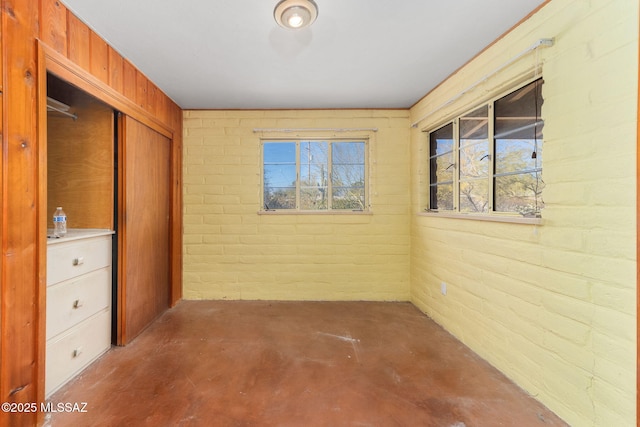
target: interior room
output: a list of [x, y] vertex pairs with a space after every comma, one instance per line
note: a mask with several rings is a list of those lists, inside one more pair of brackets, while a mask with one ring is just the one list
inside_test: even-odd
[[188, 4], [161, 1], [14, 0], [1, 10], [2, 200], [0, 286], [0, 425], [385, 425], [482, 426], [507, 425], [634, 426], [638, 424], [638, 140], [640, 133], [640, 8], [636, 0], [534, 0], [446, 3], [300, 0], [228, 2], [198, 0]]

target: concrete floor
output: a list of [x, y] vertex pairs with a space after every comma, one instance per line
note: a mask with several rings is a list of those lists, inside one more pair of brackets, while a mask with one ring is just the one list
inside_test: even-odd
[[55, 403], [87, 402], [86, 413], [58, 413], [46, 415], [45, 424], [53, 426], [426, 426], [449, 427], [492, 426], [565, 426], [563, 422], [408, 303], [332, 302], [267, 302], [183, 301], [164, 314], [128, 346], [111, 350], [49, 399]]

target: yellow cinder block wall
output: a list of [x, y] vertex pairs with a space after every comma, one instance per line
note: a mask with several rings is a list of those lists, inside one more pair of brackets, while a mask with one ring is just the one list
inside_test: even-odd
[[[191, 299], [335, 300], [409, 300], [410, 191], [408, 166], [410, 131], [408, 110], [348, 110], [194, 111], [184, 112], [184, 298]], [[340, 137], [369, 136], [370, 194], [372, 214], [257, 214], [261, 207], [261, 134], [256, 129], [377, 129], [377, 131], [305, 131], [302, 136]], [[297, 133], [283, 132], [282, 138], [296, 137]], [[279, 133], [270, 133], [263, 136], [272, 137]]]
[[[636, 0], [552, 0], [458, 71], [409, 110], [227, 111], [184, 111], [184, 297], [190, 299], [370, 300], [409, 300], [573, 426], [631, 426], [636, 424], [636, 148], [638, 73], [638, 4]], [[536, 64], [544, 80], [542, 116], [545, 121], [543, 159], [544, 199], [543, 224], [537, 225], [445, 218], [424, 214], [429, 176], [427, 143], [425, 131], [530, 77]], [[260, 136], [254, 128], [375, 128], [370, 150], [371, 215], [260, 215]], [[410, 128], [413, 123], [542, 38], [555, 37], [555, 45], [520, 58], [465, 95]], [[441, 282], [447, 283], [447, 295], [440, 294]]]
[[[417, 306], [573, 426], [636, 426], [636, 143], [638, 79], [638, 0], [553, 0], [462, 68], [411, 109], [411, 122], [427, 116], [411, 133], [412, 185], [411, 298]], [[544, 135], [543, 168], [545, 206], [542, 225], [526, 225], [438, 217], [424, 213], [426, 188], [429, 182], [427, 140], [422, 130], [428, 130], [521, 79], [538, 64], [542, 66]], [[524, 56], [448, 106], [428, 116], [428, 113], [532, 45], [537, 39], [555, 37], [555, 45]], [[449, 287], [445, 296], [441, 293], [442, 281]]]

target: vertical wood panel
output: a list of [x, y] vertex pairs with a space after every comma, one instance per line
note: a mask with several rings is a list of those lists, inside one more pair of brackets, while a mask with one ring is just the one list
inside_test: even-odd
[[126, 319], [126, 326], [123, 335], [124, 344], [133, 339], [169, 306], [170, 286], [169, 268], [170, 210], [171, 141], [167, 138], [134, 120], [125, 116], [122, 146], [124, 164], [118, 167], [123, 171], [124, 193], [124, 221], [119, 232], [124, 236], [124, 256], [126, 260], [126, 269], [123, 273], [123, 281], [119, 298], [124, 298], [124, 315]]
[[[3, 47], [4, 43], [3, 34], [3, 30], [2, 23], [3, 19], [0, 19], [0, 58], [4, 59], [4, 51]], [[0, 92], [3, 90], [4, 78], [2, 78], [3, 74], [3, 65], [5, 61], [4, 60], [0, 60]], [[4, 12], [0, 7], [0, 12], [4, 13]]]
[[134, 102], [136, 101], [136, 93], [137, 95], [136, 86], [136, 80], [137, 72], [135, 68], [129, 61], [125, 59], [123, 65], [123, 79], [124, 89], [123, 94], [130, 100]]
[[158, 116], [157, 108], [158, 104], [157, 100], [161, 95], [160, 91], [154, 83], [148, 80], [146, 103], [146, 110], [154, 116]]
[[[4, 325], [2, 321], [3, 314], [6, 310], [2, 301], [5, 296], [5, 292], [1, 291], [4, 280], [0, 280], [0, 364], [0, 377], [7, 375], [8, 371], [2, 362], [3, 357], [7, 357], [5, 350], [5, 338]], [[2, 207], [4, 210], [4, 195], [5, 189], [4, 183], [6, 179], [3, 165], [0, 175], [0, 201], [2, 201]], [[0, 243], [4, 250], [4, 241], [3, 237], [5, 232], [4, 222], [0, 220]], [[2, 93], [0, 90], [0, 117], [4, 118], [3, 111], [4, 102]], [[0, 378], [0, 399], [6, 395], [4, 383]], [[0, 278], [4, 277], [3, 273], [5, 263], [3, 258], [0, 262]], [[0, 166], [5, 164], [4, 150], [0, 150]], [[0, 135], [3, 135], [3, 130], [4, 119], [0, 120]], [[7, 421], [0, 413], [0, 422]], [[1, 21], [5, 20], [0, 18], [0, 34], [1, 34], [2, 26]], [[2, 146], [5, 146], [3, 136], [2, 141]], [[6, 312], [10, 314], [12, 312]]]
[[[0, 366], [3, 366], [2, 359], [4, 354], [3, 350], [4, 336], [2, 320], [3, 309], [1, 301], [4, 295], [1, 291], [3, 282], [0, 280]], [[0, 201], [4, 201], [4, 182], [5, 178], [4, 173], [4, 166], [5, 162], [4, 155], [4, 150], [0, 148], [0, 165], [3, 165], [0, 169]], [[3, 110], [2, 83], [3, 78], [0, 77], [0, 136], [3, 149], [4, 148], [3, 125], [2, 127], [4, 117]], [[2, 33], [4, 17], [0, 15], [0, 59], [0, 76], [3, 76], [2, 71], [2, 65], [4, 62], [3, 50], [2, 48], [3, 44]], [[0, 219], [0, 244], [3, 250], [4, 248], [3, 240], [4, 228]], [[3, 277], [3, 266], [4, 262], [3, 259], [0, 263], [0, 278]], [[0, 380], [0, 397], [3, 397], [2, 391], [2, 383]], [[4, 374], [4, 369], [0, 369], [0, 376]], [[4, 11], [0, 8], [0, 13], [4, 16]], [[2, 202], [2, 208], [4, 208], [4, 203]]]
[[94, 31], [89, 31], [90, 43], [90, 70], [91, 74], [100, 80], [105, 83], [109, 82], [109, 49], [107, 43], [98, 35]]
[[[13, 0], [10, 5], [3, 4], [2, 19], [4, 62], [11, 65], [4, 72], [2, 149], [3, 153], [2, 174], [2, 285], [1, 310], [3, 314], [0, 335], [2, 345], [1, 349], [0, 398], [1, 402], [36, 402], [43, 397], [43, 385], [38, 382], [39, 356], [39, 298], [42, 284], [38, 276], [43, 261], [41, 257], [45, 237], [39, 223], [39, 150], [37, 134], [37, 78], [35, 37], [38, 33], [39, 2], [31, 0]], [[37, 413], [12, 413], [0, 412], [0, 425], [34, 425], [37, 420]]]
[[43, 42], [51, 47], [56, 51], [66, 56], [67, 54], [67, 9], [59, 0], [40, 0], [41, 8], [41, 27], [40, 38]]
[[91, 63], [90, 43], [90, 31], [87, 25], [80, 21], [76, 16], [69, 12], [68, 15], [68, 55], [69, 59], [89, 72]]
[[145, 110], [148, 110], [147, 102], [148, 84], [148, 80], [145, 75], [138, 71], [136, 74], [136, 96], [135, 100], [138, 105]]
[[[163, 92], [159, 91], [158, 95], [154, 98], [156, 99], [154, 108], [156, 117], [157, 117], [165, 123], [174, 123], [171, 119], [172, 115], [170, 114], [174, 111], [172, 107], [172, 103], [169, 99]], [[175, 129], [174, 132], [175, 135]]]
[[124, 88], [123, 71], [123, 58], [116, 50], [109, 46], [108, 48], [109, 68], [110, 69], [109, 76], [109, 85], [115, 90], [120, 93], [123, 93]]

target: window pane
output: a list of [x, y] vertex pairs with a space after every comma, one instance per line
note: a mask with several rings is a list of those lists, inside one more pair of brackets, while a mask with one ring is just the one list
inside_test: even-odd
[[266, 188], [265, 186], [264, 195], [264, 209], [295, 209], [296, 206], [295, 201], [295, 187], [287, 187], [283, 188], [279, 187], [272, 187]]
[[452, 210], [454, 200], [453, 189], [454, 171], [456, 170], [453, 156], [454, 142], [452, 122], [429, 134], [430, 166], [430, 203], [429, 208], [433, 210]]
[[468, 213], [481, 212], [488, 212], [489, 202], [489, 198], [488, 179], [479, 179], [477, 180], [473, 180], [462, 182], [460, 184], [460, 211]]
[[316, 187], [323, 186], [327, 186], [328, 178], [328, 146], [327, 142], [302, 142], [300, 145], [300, 164], [301, 186]]
[[263, 191], [264, 197], [263, 203], [265, 209], [295, 209], [296, 205], [295, 201], [296, 187], [296, 142], [265, 142], [263, 145], [263, 173], [264, 187]]
[[365, 156], [365, 142], [336, 142], [332, 144], [332, 164], [364, 164]]
[[495, 112], [495, 131], [496, 137], [511, 131], [510, 139], [534, 139], [536, 133], [533, 125], [541, 116], [541, 109], [543, 101], [541, 94], [542, 84], [542, 80], [540, 79], [496, 101], [494, 106]]
[[459, 130], [461, 145], [469, 143], [479, 142], [488, 139], [488, 106], [485, 105], [460, 118]]
[[462, 180], [483, 177], [488, 177], [489, 166], [490, 162], [488, 141], [485, 143], [467, 145], [460, 148], [460, 179]]
[[337, 142], [332, 144], [331, 148], [332, 166], [332, 209], [365, 210], [365, 142]]
[[430, 209], [437, 210], [453, 210], [453, 183], [455, 167], [453, 156], [453, 124], [450, 123], [430, 134], [430, 152], [431, 156], [430, 167]]
[[441, 185], [434, 185], [430, 187], [430, 195], [431, 199], [430, 208], [436, 210], [453, 210], [453, 184], [443, 184]]
[[490, 160], [489, 153], [488, 128], [488, 105], [484, 105], [460, 118], [459, 133], [460, 142], [459, 153], [460, 175], [459, 194], [460, 212], [475, 213], [487, 212], [489, 204], [488, 181]]
[[264, 164], [296, 164], [296, 146], [295, 142], [265, 142], [263, 146], [264, 158]]
[[326, 165], [301, 165], [300, 175], [301, 179], [301, 186], [309, 186], [313, 187], [326, 186], [328, 182], [328, 173]]
[[274, 164], [270, 165], [264, 164], [264, 182], [265, 188], [274, 187], [295, 187], [296, 175], [296, 165], [284, 165]]
[[541, 94], [542, 80], [538, 80], [500, 99], [495, 102], [495, 170], [496, 174], [537, 169], [542, 167], [542, 134], [544, 123], [541, 119], [541, 109], [543, 101]]
[[284, 143], [276, 142], [269, 142], [263, 144], [263, 153], [264, 157], [263, 161], [264, 181], [265, 189], [269, 187], [295, 187], [296, 175], [296, 146], [295, 142], [288, 142]]
[[435, 131], [430, 134], [430, 156], [434, 156], [453, 151], [453, 125], [454, 124], [450, 123]]
[[496, 139], [495, 144], [496, 158], [495, 173], [498, 174], [529, 170], [540, 170], [542, 163], [542, 145], [541, 140], [522, 140]]
[[490, 164], [488, 134], [488, 106], [485, 105], [460, 118], [460, 146], [459, 151], [460, 179], [463, 180], [484, 177], [488, 177], [489, 165]]
[[365, 174], [365, 164], [364, 147], [365, 145], [362, 141], [357, 143], [332, 143], [332, 184], [335, 186], [364, 186]]
[[541, 196], [544, 184], [539, 173], [532, 173], [518, 174], [496, 177], [494, 182], [495, 200], [495, 211], [504, 212], [517, 212], [524, 216], [538, 216], [541, 210], [544, 206]]
[[301, 187], [300, 194], [300, 209], [305, 210], [324, 210], [328, 208], [328, 202], [327, 197], [328, 187]]
[[430, 178], [431, 184], [447, 182], [452, 182], [454, 174], [455, 169], [455, 165], [453, 163], [453, 153], [449, 153], [431, 159], [430, 166]]
[[365, 170], [364, 165], [336, 165], [334, 164], [332, 168], [332, 186], [343, 186], [364, 187]]
[[543, 206], [541, 195], [544, 184], [541, 179], [542, 161], [542, 143], [544, 123], [541, 118], [541, 109], [543, 102], [541, 91], [543, 83], [540, 79], [496, 101], [494, 105], [495, 114], [494, 131], [495, 144], [494, 189], [494, 210], [502, 212], [515, 212], [525, 216], [538, 216]]
[[365, 210], [365, 191], [363, 187], [356, 188], [352, 187], [333, 187], [332, 208], [338, 210], [342, 209], [355, 210]]

